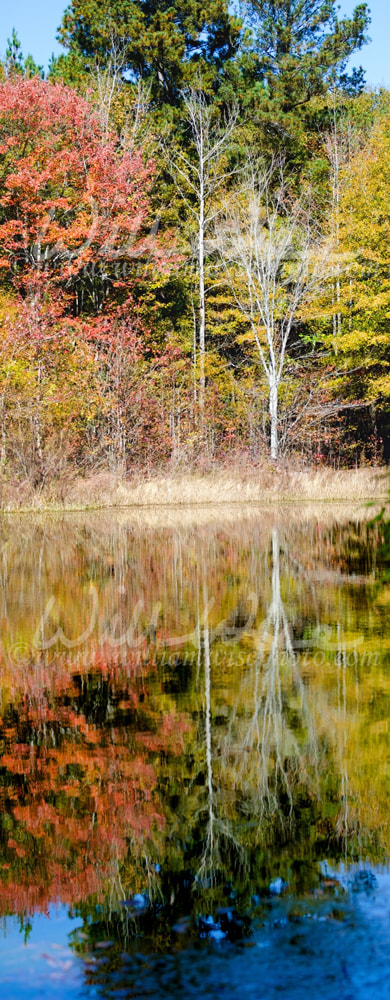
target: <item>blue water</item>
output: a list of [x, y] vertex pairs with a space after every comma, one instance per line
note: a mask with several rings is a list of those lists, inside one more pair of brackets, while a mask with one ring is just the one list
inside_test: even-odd
[[84, 974], [83, 963], [71, 949], [69, 935], [81, 926], [81, 921], [69, 916], [67, 908], [63, 906], [51, 906], [47, 915], [37, 914], [25, 925], [26, 931], [15, 916], [2, 919], [0, 926], [0, 1000], [24, 1000], [59, 997], [65, 1000], [82, 996]]
[[81, 958], [70, 945], [81, 928], [80, 920], [71, 918], [64, 907], [51, 907], [48, 916], [37, 915], [32, 920], [32, 929], [26, 945], [15, 918], [7, 918], [3, 923], [3, 934], [0, 940], [0, 995], [3, 1000], [37, 1000], [41, 998], [70, 998], [115, 997], [164, 999], [197, 997], [212, 1000], [259, 1000], [264, 997], [271, 1000], [286, 996], [291, 1000], [334, 1000], [376, 1000], [390, 997], [390, 872], [373, 866], [369, 872], [376, 875], [374, 887], [353, 886], [354, 869], [336, 873], [341, 883], [335, 892], [325, 898], [315, 894], [298, 899], [287, 894], [267, 901], [266, 912], [249, 938], [234, 944], [224, 940], [192, 941], [165, 955], [143, 954], [141, 941], [137, 953], [119, 953], [113, 942], [101, 942]]

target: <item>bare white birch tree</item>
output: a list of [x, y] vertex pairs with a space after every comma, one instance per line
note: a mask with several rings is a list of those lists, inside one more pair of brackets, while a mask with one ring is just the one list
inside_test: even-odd
[[259, 169], [249, 165], [242, 186], [225, 204], [216, 226], [216, 243], [221, 261], [239, 311], [250, 326], [267, 384], [270, 427], [270, 453], [273, 460], [279, 458], [279, 396], [286, 365], [288, 344], [302, 308], [308, 302], [327, 276], [327, 257], [322, 238], [313, 221], [307, 200], [290, 198], [281, 166]]
[[202, 411], [204, 407], [206, 336], [206, 283], [205, 274], [206, 252], [206, 238], [218, 213], [216, 199], [232, 173], [222, 162], [231, 142], [238, 118], [238, 107], [233, 106], [222, 119], [214, 104], [210, 103], [204, 93], [199, 89], [192, 88], [184, 94], [184, 107], [185, 121], [190, 131], [190, 142], [187, 149], [168, 150], [168, 161], [170, 170], [180, 197], [184, 201], [190, 216], [195, 224], [195, 240], [194, 255], [197, 267], [197, 293], [198, 302], [195, 343], [195, 356], [197, 345], [199, 352], [199, 400]]

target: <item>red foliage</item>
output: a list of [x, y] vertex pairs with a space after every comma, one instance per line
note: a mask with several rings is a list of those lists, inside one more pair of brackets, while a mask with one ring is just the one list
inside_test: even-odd
[[[162, 713], [152, 698], [145, 697], [145, 660], [143, 664], [143, 677], [137, 682], [137, 661], [128, 652], [125, 665], [115, 659], [107, 660], [101, 651], [91, 652], [89, 667], [80, 675], [98, 687], [102, 679], [110, 685], [111, 699], [120, 714], [106, 725], [87, 721], [82, 694], [83, 684], [76, 685], [72, 668], [59, 656], [57, 667], [41, 665], [26, 675], [25, 667], [14, 671], [12, 696], [14, 708], [12, 726], [0, 726], [0, 734], [5, 748], [1, 758], [3, 785], [0, 791], [1, 812], [8, 813], [7, 823], [0, 835], [3, 862], [0, 866], [0, 913], [46, 910], [50, 902], [60, 899], [70, 904], [95, 896], [101, 900], [114, 883], [131, 844], [132, 852], [142, 851], [156, 824], [161, 829], [165, 822], [158, 792], [158, 765], [160, 752], [181, 753], [185, 722], [175, 714]], [[143, 722], [139, 732], [136, 726], [124, 729], [121, 714], [128, 707], [133, 714], [142, 704]]]
[[27, 79], [11, 77], [0, 84], [0, 152], [2, 159], [2, 192], [0, 200], [0, 266], [13, 274], [19, 288], [30, 288], [33, 280], [54, 279], [69, 288], [81, 274], [93, 265], [99, 268], [102, 284], [123, 284], [123, 275], [118, 267], [113, 271], [111, 265], [133, 261], [146, 254], [163, 263], [166, 257], [153, 236], [143, 235], [149, 214], [149, 193], [154, 171], [153, 162], [144, 162], [141, 150], [122, 151], [114, 135], [102, 136], [99, 119], [87, 101], [74, 91], [59, 83], [51, 84], [37, 78]]
[[[155, 372], [162, 383], [167, 358], [160, 364], [145, 344], [148, 335], [142, 322], [138, 287], [152, 267], [166, 268], [169, 254], [150, 226], [150, 191], [154, 176], [154, 165], [139, 148], [123, 149], [113, 133], [102, 132], [100, 118], [85, 98], [62, 84], [13, 76], [0, 83], [0, 153], [2, 160], [0, 195], [0, 276], [20, 294], [9, 299], [9, 313], [4, 318], [3, 350], [14, 382], [3, 408], [3, 441], [11, 430], [7, 460], [17, 451], [11, 437], [23, 428], [22, 467], [32, 469], [35, 484], [46, 480], [53, 465], [52, 454], [63, 448], [63, 467], [70, 458], [81, 465], [87, 452], [91, 464], [102, 459], [123, 470], [132, 461], [147, 461], [151, 450], [163, 459], [170, 455], [171, 437], [162, 407], [164, 388], [157, 393]], [[12, 402], [17, 388], [18, 408]], [[15, 369], [15, 355], [22, 363]]]

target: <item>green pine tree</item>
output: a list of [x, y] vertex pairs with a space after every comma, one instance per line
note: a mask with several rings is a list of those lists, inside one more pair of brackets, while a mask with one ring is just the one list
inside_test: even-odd
[[7, 39], [7, 46], [5, 56], [5, 67], [7, 75], [14, 74], [14, 73], [23, 74], [23, 57], [21, 43], [14, 27], [13, 26], [11, 37]]
[[367, 3], [358, 4], [350, 18], [338, 18], [335, 0], [251, 0], [247, 4], [247, 20], [252, 32], [250, 45], [256, 56], [256, 76], [265, 86], [270, 101], [286, 113], [306, 104], [312, 98], [324, 93], [330, 85], [337, 83], [344, 74], [347, 59], [367, 41], [366, 33], [370, 21]]
[[229, 16], [227, 0], [177, 0], [173, 3], [159, 0], [109, 0], [73, 0], [64, 15], [58, 38], [68, 50], [68, 58], [79, 67], [81, 59], [86, 70], [93, 69], [97, 60], [102, 68], [107, 65], [113, 50], [120, 54], [123, 79], [141, 78], [150, 80], [154, 94], [164, 102], [173, 103], [177, 100], [181, 88], [192, 81], [200, 70], [214, 81], [225, 62], [233, 56], [239, 41], [240, 23]]

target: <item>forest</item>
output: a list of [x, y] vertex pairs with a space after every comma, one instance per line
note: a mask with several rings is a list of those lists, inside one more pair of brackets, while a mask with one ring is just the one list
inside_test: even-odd
[[389, 459], [390, 387], [389, 356], [390, 92], [366, 88], [363, 69], [350, 63], [369, 39], [370, 12], [364, 2], [345, 18], [332, 0], [247, 0], [236, 9], [225, 0], [109, 0], [71, 0], [58, 31], [65, 52], [51, 61], [46, 75], [30, 54], [25, 59], [16, 29], [10, 37], [0, 72], [0, 476], [3, 482], [28, 483], [35, 491], [68, 475], [88, 476], [94, 470], [109, 470], [125, 478], [137, 471], [208, 469], [294, 461], [310, 467], [378, 466]]

